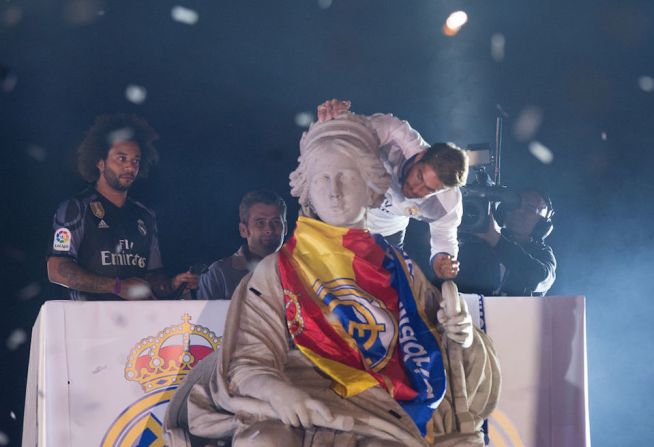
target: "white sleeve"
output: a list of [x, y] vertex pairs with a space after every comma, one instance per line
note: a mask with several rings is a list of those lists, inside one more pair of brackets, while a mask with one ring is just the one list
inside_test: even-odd
[[429, 224], [430, 230], [430, 237], [431, 253], [430, 262], [432, 262], [435, 255], [439, 253], [447, 253], [454, 256], [458, 256], [458, 252], [457, 227], [460, 225], [463, 213], [462, 198], [459, 187], [443, 193], [443, 198], [439, 198], [447, 211], [445, 215]]
[[410, 126], [408, 122], [399, 119], [391, 114], [375, 114], [369, 117], [369, 121], [375, 130], [380, 141], [380, 147], [391, 144], [398, 147], [406, 160], [417, 154], [427, 149], [430, 145], [423, 139], [419, 133]]

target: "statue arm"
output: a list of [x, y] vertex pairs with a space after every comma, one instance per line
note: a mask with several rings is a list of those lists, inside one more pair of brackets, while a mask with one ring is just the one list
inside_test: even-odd
[[233, 308], [238, 310], [238, 315], [232, 315], [232, 308], [228, 318], [238, 318], [238, 328], [235, 334], [235, 341], [228, 364], [228, 380], [230, 391], [267, 402], [281, 421], [288, 425], [310, 427], [314, 424], [313, 414], [318, 413], [323, 420], [332, 420], [333, 416], [327, 406], [321, 402], [311, 398], [307, 393], [292, 385], [287, 379], [283, 371], [289, 347], [283, 296], [276, 267], [277, 256], [269, 256], [259, 264], [245, 286], [238, 288], [233, 298], [241, 301]]
[[226, 333], [226, 337], [232, 338], [228, 368], [226, 370], [230, 389], [240, 394], [257, 398], [261, 397], [253, 394], [248, 384], [253, 377], [266, 376], [284, 380], [283, 367], [289, 350], [288, 337], [285, 321], [283, 296], [276, 267], [276, 256], [271, 256], [260, 263], [245, 284], [238, 287], [232, 299], [238, 301], [230, 306], [228, 320], [235, 323], [231, 333]]

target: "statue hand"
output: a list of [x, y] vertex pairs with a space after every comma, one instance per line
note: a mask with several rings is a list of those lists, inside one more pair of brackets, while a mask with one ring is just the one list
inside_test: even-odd
[[473, 337], [473, 328], [472, 319], [469, 313], [466, 302], [459, 294], [455, 284], [451, 281], [447, 281], [442, 286], [443, 304], [441, 308], [437, 313], [437, 318], [439, 322], [443, 327], [446, 335], [449, 339], [459, 344], [464, 348], [468, 348], [472, 345]]
[[321, 402], [310, 397], [306, 392], [287, 384], [280, 383], [275, 385], [276, 390], [271, 390], [269, 401], [271, 406], [281, 421], [288, 425], [299, 427], [310, 428], [315, 424], [311, 416], [312, 412], [316, 412], [326, 421], [332, 421], [334, 418], [331, 412], [327, 406]]

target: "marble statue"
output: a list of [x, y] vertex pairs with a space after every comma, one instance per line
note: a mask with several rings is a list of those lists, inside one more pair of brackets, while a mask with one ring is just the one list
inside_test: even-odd
[[169, 446], [222, 445], [230, 440], [234, 446], [483, 446], [481, 424], [497, 404], [500, 384], [499, 364], [490, 339], [471, 324], [471, 318], [453, 283], [446, 283], [441, 294], [403, 253], [366, 230], [366, 210], [380, 204], [390, 179], [376, 153], [379, 144], [373, 130], [355, 114], [313, 125], [301, 139], [299, 165], [291, 175], [292, 194], [299, 198], [302, 211], [294, 235], [279, 252], [266, 257], [249, 276], [245, 277], [234, 293], [226, 321], [222, 349], [201, 362], [184, 381], [171, 404], [165, 422]]

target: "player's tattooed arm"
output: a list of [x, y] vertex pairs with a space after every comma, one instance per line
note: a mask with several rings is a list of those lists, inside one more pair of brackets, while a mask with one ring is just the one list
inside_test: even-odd
[[142, 300], [153, 299], [152, 292], [149, 284], [146, 280], [136, 277], [120, 279], [96, 275], [89, 272], [75, 263], [73, 259], [64, 257], [57, 257], [51, 256], [47, 262], [49, 280], [54, 283], [73, 289], [85, 292], [98, 293], [111, 293], [120, 297], [126, 300]]
[[72, 258], [50, 256], [47, 262], [48, 277], [51, 282], [73, 289], [93, 293], [112, 293], [115, 283], [115, 279], [104, 277], [90, 273], [76, 263]]

